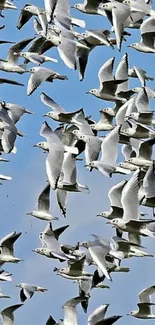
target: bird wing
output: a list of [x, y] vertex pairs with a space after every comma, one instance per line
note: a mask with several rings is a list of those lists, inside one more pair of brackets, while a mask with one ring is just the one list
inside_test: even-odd
[[124, 212], [123, 215], [123, 220], [126, 222], [130, 221], [131, 219], [138, 220], [139, 218], [139, 209], [138, 192], [140, 187], [140, 183], [141, 171], [139, 171], [138, 168], [124, 187], [122, 193], [121, 201]]
[[27, 90], [27, 94], [28, 96], [32, 94], [40, 85], [41, 83], [45, 81], [50, 77], [54, 76], [54, 72], [51, 70], [46, 68], [38, 67], [36, 71], [33, 73], [31, 75], [28, 81]]
[[146, 76], [146, 71], [140, 68], [133, 66], [135, 67], [133, 67], [136, 74], [138, 78], [141, 83], [142, 87], [145, 87], [146, 80], [145, 82]]
[[[93, 325], [97, 324], [104, 319], [104, 317], [109, 306], [109, 304], [106, 304], [102, 305], [97, 308], [89, 315], [88, 320], [88, 325]], [[103, 322], [104, 324], [104, 321]]]
[[109, 133], [103, 141], [101, 147], [102, 154], [101, 159], [102, 162], [103, 160], [103, 163], [111, 166], [115, 166], [116, 165], [116, 161], [118, 152], [118, 145], [120, 134], [119, 135], [120, 130], [120, 126], [117, 126]]
[[18, 22], [16, 27], [20, 30], [30, 19], [33, 15], [33, 14], [23, 9], [28, 5], [26, 4], [22, 9], [18, 19]]
[[113, 7], [112, 10], [112, 20], [115, 32], [116, 37], [116, 41], [118, 49], [121, 50], [121, 45], [123, 36], [124, 26], [126, 21], [130, 14], [130, 7], [122, 3], [118, 5]]
[[63, 226], [53, 230], [54, 235], [57, 240], [58, 240], [60, 235], [70, 226], [68, 225], [64, 225], [66, 226]]
[[59, 105], [50, 97], [43, 92], [42, 92], [40, 96], [40, 98], [43, 103], [44, 104], [48, 106], [53, 110], [58, 113], [64, 113], [65, 111], [65, 109]]
[[58, 52], [61, 58], [64, 62], [67, 67], [74, 70], [76, 69], [76, 56], [75, 58], [76, 50], [77, 46], [74, 40], [74, 34], [70, 31], [66, 30], [62, 30], [60, 36], [60, 43], [57, 48], [58, 50]]
[[58, 189], [56, 189], [56, 192], [57, 202], [61, 211], [64, 216], [65, 218], [66, 216], [67, 200], [67, 191]]
[[110, 202], [111, 206], [113, 207], [113, 206], [117, 207], [122, 208], [121, 198], [122, 192], [122, 191], [124, 187], [127, 182], [125, 179], [124, 181], [122, 181], [112, 187], [109, 191], [108, 195]]
[[145, 191], [147, 199], [148, 198], [155, 197], [155, 169], [154, 162], [152, 162], [152, 163], [148, 169], [143, 180], [143, 187]]
[[86, 164], [88, 164], [92, 161], [93, 161], [97, 160], [101, 149], [101, 140], [97, 137], [93, 136], [95, 137], [91, 137], [91, 139], [86, 143], [85, 152]]
[[38, 210], [49, 212], [50, 204], [50, 184], [47, 184], [44, 188], [40, 195], [39, 194], [38, 201]]
[[151, 295], [155, 293], [155, 285], [154, 284], [153, 286], [143, 289], [138, 295], [140, 303], [149, 303], [151, 302], [150, 297]]
[[135, 104], [137, 108], [139, 113], [150, 113], [152, 112], [150, 107], [149, 106], [149, 100], [145, 87], [143, 87], [141, 91], [138, 94], [136, 98]]
[[3, 132], [1, 141], [4, 152], [9, 153], [13, 150], [17, 134], [17, 130], [15, 126], [14, 125], [10, 125], [8, 124], [4, 126], [4, 130]]
[[63, 324], [66, 325], [70, 324], [74, 325], [78, 325], [77, 320], [76, 308], [77, 304], [81, 303], [83, 300], [83, 298], [79, 297], [75, 297], [75, 298], [68, 300], [63, 306], [64, 315]]
[[16, 304], [18, 305], [13, 305], [6, 308], [1, 311], [1, 315], [3, 322], [4, 325], [13, 325], [14, 321], [14, 314], [13, 314], [15, 310], [16, 310], [22, 306], [24, 305], [22, 304]]
[[56, 322], [51, 315], [50, 317], [49, 315], [48, 321], [47, 319], [46, 325], [55, 325], [56, 323]]
[[114, 65], [115, 57], [113, 57], [111, 58], [103, 64], [99, 70], [98, 75], [99, 80], [100, 84], [100, 89], [102, 89], [102, 86], [103, 82], [111, 80], [114, 80], [114, 78], [112, 74]]
[[71, 263], [69, 264], [70, 268], [70, 271], [81, 271], [82, 273], [83, 270], [86, 257], [87, 256], [84, 256], [77, 261], [73, 263]]
[[20, 232], [16, 233], [18, 232], [13, 232], [11, 233], [10, 233], [6, 236], [1, 239], [0, 242], [0, 246], [2, 249], [2, 253], [5, 254], [13, 254], [13, 246], [16, 240], [20, 237], [22, 233]]
[[120, 62], [119, 63], [115, 72], [115, 79], [118, 80], [124, 80], [122, 79], [126, 80], [125, 82], [119, 85], [118, 85], [117, 89], [117, 93], [119, 93], [121, 91], [127, 91], [128, 89], [128, 54], [126, 54], [128, 53], [124, 54]]
[[109, 252], [109, 248], [107, 248], [107, 247], [103, 245], [97, 246], [96, 247], [94, 243], [94, 246], [89, 247], [89, 252], [93, 260], [101, 270], [106, 277], [106, 278], [111, 279], [111, 278], [108, 272], [106, 263], [105, 258], [105, 257], [108, 253]]
[[71, 153], [68, 152], [64, 154], [64, 158], [62, 166], [63, 179], [62, 183], [65, 184], [72, 185], [76, 184], [76, 160]]
[[27, 299], [29, 299], [34, 295], [34, 291], [30, 290], [28, 287], [26, 288], [23, 289], [23, 287], [20, 292], [20, 296], [21, 302], [23, 302]]
[[152, 160], [151, 159], [153, 148], [154, 143], [155, 145], [155, 139], [150, 139], [146, 141], [145, 141], [140, 144], [139, 153], [139, 155], [138, 156], [148, 160]]

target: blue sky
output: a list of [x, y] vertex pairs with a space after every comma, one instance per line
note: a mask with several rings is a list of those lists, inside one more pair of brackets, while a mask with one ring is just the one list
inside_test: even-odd
[[[127, 48], [126, 46], [141, 39], [139, 31], [131, 30], [132, 36], [123, 44], [121, 52], [104, 47], [95, 48], [90, 55], [84, 81], [79, 83], [77, 72], [69, 70], [57, 55], [57, 50], [53, 49], [46, 53], [59, 60], [58, 64], [51, 63], [46, 66], [68, 76], [68, 81], [56, 81], [52, 84], [45, 83], [35, 91], [32, 96], [27, 97], [26, 90], [29, 74], [21, 75], [0, 72], [0, 76], [17, 80], [25, 84], [25, 87], [17, 87], [5, 85], [0, 86], [0, 99], [9, 102], [20, 104], [31, 110], [34, 115], [24, 115], [17, 127], [27, 136], [16, 140], [16, 144], [18, 151], [16, 155], [9, 155], [10, 163], [0, 163], [0, 172], [12, 176], [13, 180], [6, 182], [0, 187], [1, 195], [0, 207], [1, 205], [0, 234], [1, 238], [12, 231], [22, 231], [22, 235], [15, 245], [15, 255], [24, 260], [17, 265], [7, 264], [3, 268], [13, 273], [13, 281], [9, 283], [2, 283], [3, 292], [10, 295], [12, 299], [0, 301], [0, 309], [19, 302], [19, 289], [14, 286], [21, 281], [42, 286], [49, 289], [45, 294], [37, 293], [31, 300], [27, 300], [24, 306], [15, 313], [15, 325], [23, 325], [32, 324], [43, 325], [50, 314], [58, 321], [63, 317], [62, 304], [79, 293], [75, 284], [58, 276], [53, 272], [54, 266], [58, 266], [59, 262], [33, 253], [32, 249], [40, 246], [39, 233], [46, 226], [46, 222], [29, 217], [25, 214], [34, 208], [39, 194], [46, 182], [45, 160], [46, 155], [32, 145], [43, 139], [39, 135], [40, 128], [44, 120], [41, 116], [50, 110], [42, 104], [39, 97], [42, 90], [62, 106], [69, 111], [83, 107], [86, 115], [91, 115], [93, 119], [98, 120], [100, 108], [113, 107], [113, 103], [107, 103], [90, 95], [85, 95], [86, 91], [92, 88], [97, 88], [99, 84], [97, 75], [100, 67], [109, 58], [116, 56], [116, 65], [128, 49], [130, 66], [134, 65], [147, 70], [148, 74], [155, 77], [154, 66], [154, 54], [146, 55]], [[80, 183], [88, 185], [91, 191], [90, 195], [80, 194], [69, 194], [67, 210], [67, 219], [63, 218], [56, 203], [54, 190], [51, 195], [51, 212], [60, 219], [52, 224], [57, 227], [67, 224], [71, 225], [61, 237], [61, 243], [68, 243], [75, 244], [76, 242], [90, 239], [92, 233], [108, 238], [113, 235], [112, 229], [106, 224], [104, 219], [96, 217], [96, 214], [109, 208], [109, 203], [107, 195], [111, 186], [117, 183], [126, 177], [115, 175], [110, 180], [96, 171], [89, 173], [84, 167], [84, 162], [78, 162], [78, 179]], [[123, 266], [131, 267], [129, 274], [113, 273], [113, 283], [106, 282], [110, 287], [110, 289], [93, 290], [87, 314], [86, 316], [79, 305], [78, 310], [78, 316], [79, 324], [87, 324], [87, 316], [98, 306], [105, 303], [111, 303], [107, 315], [119, 314], [125, 316], [119, 320], [119, 324], [134, 325], [141, 321], [125, 315], [131, 310], [136, 308], [138, 292], [145, 287], [154, 284], [154, 273], [155, 263], [154, 258], [133, 258], [122, 262]], [[33, 36], [34, 32], [32, 26], [33, 18], [20, 31], [16, 29], [17, 20], [21, 9], [26, 3], [22, 0], [15, 1], [18, 11], [4, 11], [5, 18], [0, 21], [7, 26], [0, 33], [0, 39], [18, 41]], [[77, 18], [86, 19], [86, 28], [111, 28], [105, 17], [84, 15], [73, 9], [71, 14]], [[154, 243], [152, 239], [145, 239], [144, 244], [150, 253], [154, 254]], [[0, 57], [5, 59], [9, 45], [0, 45]], [[139, 86], [138, 80], [131, 80], [131, 87]], [[51, 120], [47, 120], [52, 128], [56, 128], [57, 123]], [[34, 1], [33, 4], [43, 7], [43, 1]], [[154, 83], [147, 84], [154, 88]], [[152, 211], [145, 209], [151, 215]], [[71, 5], [77, 3], [72, 0]], [[120, 155], [118, 161], [123, 160]], [[145, 325], [148, 321], [142, 320]]]

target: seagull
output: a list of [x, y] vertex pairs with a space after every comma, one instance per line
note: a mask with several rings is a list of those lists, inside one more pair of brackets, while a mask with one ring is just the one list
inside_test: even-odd
[[6, 262], [17, 263], [21, 260], [19, 258], [15, 257], [14, 256], [14, 251], [13, 246], [16, 240], [20, 237], [22, 233], [21, 232], [17, 233], [18, 232], [12, 232], [7, 235], [0, 240], [0, 263], [1, 265], [5, 263]]
[[42, 292], [44, 292], [48, 290], [48, 289], [43, 288], [43, 287], [31, 285], [26, 283], [21, 283], [15, 286], [21, 288], [20, 294], [20, 298], [21, 302], [25, 302], [26, 299], [30, 299], [33, 296], [35, 291]]
[[[135, 105], [137, 109], [137, 112], [132, 112], [129, 114], [129, 118], [131, 118], [139, 122], [140, 123], [150, 125], [152, 124], [153, 115], [153, 111], [151, 109], [149, 105], [149, 100], [145, 87], [143, 87], [141, 91], [137, 94], [135, 101]], [[126, 113], [126, 118], [128, 117]]]
[[3, 107], [3, 101], [1, 105], [0, 103], [0, 120], [1, 118], [0, 125], [0, 129], [1, 129], [0, 133], [1, 143], [3, 150], [5, 153], [9, 153], [13, 150], [17, 134], [17, 129], [12, 119], [9, 117], [7, 109]]
[[147, 81], [149, 80], [153, 81], [155, 79], [152, 77], [148, 76], [146, 71], [138, 67], [134, 66], [133, 68], [129, 68], [128, 71], [128, 76], [134, 78], [138, 78], [140, 80], [142, 87], [145, 87], [146, 85], [146, 79]]
[[155, 24], [155, 19], [151, 17], [147, 18], [149, 19], [144, 20], [140, 27], [141, 39], [140, 43], [134, 43], [128, 46], [138, 51], [146, 53], [155, 53], [154, 40], [155, 30], [154, 32]]
[[120, 260], [127, 258], [136, 257], [145, 257], [143, 256], [153, 257], [153, 255], [151, 255], [140, 249], [141, 246], [140, 246], [135, 243], [133, 243], [122, 238], [115, 236], [114, 236], [110, 239], [112, 239], [112, 243], [110, 243], [111, 247], [111, 249], [109, 253], [111, 255], [115, 257], [113, 258], [117, 258]]
[[94, 0], [96, 1], [89, 0], [85, 0], [84, 3], [80, 4], [79, 3], [75, 5], [70, 8], [74, 8], [84, 13], [91, 14], [97, 14], [105, 16], [105, 15], [104, 11], [100, 9], [99, 5], [101, 2], [101, 0]]
[[32, 38], [25, 39], [21, 41], [16, 43], [9, 49], [8, 54], [6, 60], [4, 62], [0, 60], [0, 70], [13, 73], [13, 72], [17, 73], [22, 74], [26, 72], [26, 66], [24, 65], [17, 65], [18, 57], [19, 56], [14, 54], [17, 53], [24, 49], [33, 39], [34, 41], [34, 37]]
[[29, 69], [29, 72], [31, 72], [31, 75], [28, 81], [27, 90], [27, 95], [29, 96], [39, 87], [42, 82], [46, 81], [53, 82], [54, 79], [64, 80], [68, 80], [69, 79], [65, 76], [58, 73], [53, 70], [43, 67], [31, 67], [33, 68]]
[[46, 221], [53, 220], [58, 220], [58, 218], [57, 217], [53, 217], [49, 212], [50, 204], [50, 184], [47, 184], [42, 191], [38, 198], [38, 209], [36, 210], [31, 211], [27, 213], [27, 215], [31, 215], [39, 219], [44, 220], [48, 220]]
[[154, 238], [155, 234], [154, 231], [149, 230], [148, 226], [152, 223], [154, 223], [154, 220], [149, 220], [144, 219], [144, 220], [140, 219], [139, 206], [138, 192], [140, 187], [140, 180], [142, 179], [143, 173], [137, 169], [125, 186], [124, 186], [121, 199], [122, 205], [124, 211], [122, 219], [118, 218], [114, 218], [114, 219], [108, 221], [107, 223], [111, 224], [116, 227], [123, 231], [125, 231], [129, 233], [129, 240], [138, 244], [140, 244], [140, 235], [147, 236]]
[[59, 269], [55, 267], [54, 270], [55, 273], [56, 271], [56, 274], [61, 276], [67, 279], [76, 280], [87, 280], [88, 278], [93, 276], [93, 274], [89, 272], [85, 271], [84, 270], [85, 255], [78, 260], [74, 262], [69, 262], [68, 267], [66, 268], [59, 268]]
[[148, 167], [150, 166], [152, 162], [151, 158], [153, 149], [153, 145], [155, 144], [155, 139], [150, 139], [141, 143], [139, 147], [138, 154], [134, 157], [128, 159], [129, 162], [139, 167]]
[[43, 92], [42, 92], [40, 96], [40, 98], [43, 103], [44, 104], [48, 106], [53, 110], [43, 115], [44, 116], [49, 117], [56, 121], [64, 123], [72, 123], [72, 120], [76, 114], [80, 112], [82, 109], [72, 112], [66, 112], [64, 108], [58, 104], [50, 97]]
[[92, 161], [89, 163], [88, 167], [90, 167], [98, 169], [103, 175], [111, 177], [113, 172], [117, 172], [126, 173], [127, 170], [124, 169], [120, 167], [117, 167], [116, 162], [118, 152], [118, 148], [119, 136], [121, 126], [118, 126], [110, 132], [103, 140], [101, 146], [101, 151], [102, 153], [101, 158], [100, 160]]
[[12, 103], [9, 103], [5, 101], [2, 101], [1, 103], [2, 107], [6, 109], [10, 118], [12, 119], [15, 124], [18, 122], [23, 115], [24, 114], [31, 114], [29, 115], [34, 114], [31, 111], [20, 105]]
[[110, 250], [110, 244], [102, 238], [98, 236], [94, 235], [95, 239], [94, 241], [91, 241], [80, 243], [80, 246], [84, 246], [84, 247], [88, 248], [89, 253], [93, 261], [94, 261], [105, 276], [107, 279], [112, 280], [110, 274], [109, 274], [106, 262], [106, 257]]
[[91, 125], [92, 130], [101, 131], [107, 131], [111, 130], [115, 128], [115, 125], [112, 124], [113, 118], [113, 117], [110, 113], [108, 108], [104, 108], [99, 111], [100, 113], [100, 120], [96, 123]]
[[144, 289], [138, 294], [138, 296], [140, 301], [141, 302], [137, 304], [138, 308], [138, 311], [131, 311], [131, 312], [127, 314], [137, 318], [146, 319], [155, 319], [155, 315], [152, 313], [151, 308], [152, 305], [155, 305], [154, 303], [151, 303], [150, 296], [155, 293], [155, 285], [152, 286]]
[[110, 201], [110, 204], [111, 206], [109, 211], [106, 211], [99, 214], [96, 216], [100, 216], [109, 219], [118, 218], [116, 217], [122, 218], [123, 216], [123, 210], [121, 200], [122, 191], [127, 182], [128, 181], [124, 180], [113, 186], [110, 190], [108, 194], [108, 197]]
[[73, 157], [72, 153], [68, 153], [70, 152], [64, 154], [64, 159], [62, 165], [62, 169], [60, 177], [58, 181], [57, 186], [58, 189], [67, 191], [72, 192], [80, 192], [88, 194], [90, 193], [90, 191], [87, 185], [83, 185], [77, 182], [76, 160], [77, 159]]
[[[52, 228], [52, 227], [51, 223], [48, 223], [48, 224], [43, 232], [41, 232], [39, 237], [42, 243], [42, 248], [37, 248], [32, 251], [35, 252], [41, 255], [43, 255], [49, 258], [54, 258], [58, 259], [62, 262], [66, 260], [69, 260], [70, 258], [74, 260], [75, 258], [75, 257], [64, 253], [61, 248], [61, 246], [58, 240], [58, 235], [56, 235]], [[64, 229], [64, 226], [62, 230], [60, 233], [66, 229], [66, 226]]]
[[126, 80], [115, 80], [112, 74], [114, 63], [115, 57], [112, 57], [112, 58], [105, 62], [100, 69], [98, 73], [98, 76], [100, 84], [100, 88], [98, 89], [92, 89], [86, 92], [87, 93], [91, 94], [101, 99], [103, 99], [107, 101], [117, 101], [126, 102], [126, 98], [120, 97], [117, 95], [116, 94], [118, 85], [128, 80], [124, 79]]
[[2, 320], [2, 324], [5, 325], [10, 324], [8, 325], [13, 325], [14, 323], [14, 312], [19, 308], [24, 305], [22, 304], [15, 304], [17, 305], [13, 305], [6, 308], [1, 311], [0, 314]]
[[[106, 13], [108, 18], [112, 24], [113, 26], [116, 37], [116, 41], [118, 50], [121, 51], [121, 46], [123, 38], [123, 34], [126, 20], [127, 20], [130, 15], [130, 13], [131, 11], [129, 6], [121, 2], [115, 1], [111, 1], [113, 2], [106, 2], [100, 5], [100, 8], [104, 9]], [[108, 14], [110, 14], [110, 19]], [[110, 13], [109, 12], [110, 10]]]

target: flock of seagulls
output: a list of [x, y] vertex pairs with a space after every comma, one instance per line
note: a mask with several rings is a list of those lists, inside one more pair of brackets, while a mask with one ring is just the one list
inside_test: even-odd
[[[71, 7], [85, 14], [103, 16], [103, 22], [106, 18], [111, 26], [111, 30], [101, 29], [85, 29], [85, 21], [71, 17], [69, 0], [44, 0], [44, 7], [40, 8], [32, 4], [26, 4], [22, 9], [18, 20], [17, 29], [21, 30], [33, 18], [34, 36], [20, 41], [16, 43], [11, 41], [0, 41], [1, 44], [11, 43], [6, 58], [0, 58], [0, 70], [16, 74], [29, 74], [27, 86], [27, 96], [31, 96], [39, 87], [41, 102], [50, 109], [44, 116], [48, 121], [44, 121], [39, 132], [41, 140], [33, 146], [41, 149], [46, 155], [44, 170], [47, 177], [47, 182], [38, 197], [37, 206], [26, 214], [46, 222], [45, 229], [38, 235], [42, 246], [32, 250], [36, 253], [64, 264], [62, 267], [54, 267], [53, 271], [59, 276], [76, 283], [78, 290], [78, 296], [74, 297], [64, 303], [63, 308], [64, 315], [61, 324], [66, 325], [78, 325], [76, 305], [80, 304], [86, 314], [89, 303], [94, 288], [109, 288], [104, 282], [105, 278], [112, 282], [112, 272], [130, 272], [129, 268], [121, 266], [122, 260], [134, 257], [153, 257], [142, 244], [146, 237], [155, 238], [155, 163], [153, 159], [153, 147], [155, 143], [155, 122], [150, 102], [155, 98], [155, 90], [147, 86], [147, 82], [155, 80], [152, 76], [148, 76], [146, 71], [139, 67], [129, 65], [129, 57], [127, 52], [122, 55], [120, 62], [116, 62], [115, 56], [109, 58], [100, 68], [98, 72], [98, 88], [88, 89], [86, 93], [94, 96], [98, 99], [114, 103], [114, 107], [107, 107], [100, 109], [100, 119], [96, 122], [91, 117], [86, 115], [83, 108], [73, 111], [66, 111], [63, 107], [61, 101], [57, 103], [47, 94], [41, 91], [42, 84], [46, 81], [52, 83], [57, 78], [62, 85], [68, 80], [67, 76], [43, 65], [47, 63], [56, 65], [61, 59], [68, 69], [75, 70], [80, 81], [85, 80], [85, 73], [92, 50], [97, 46], [106, 46], [120, 52], [123, 44], [131, 34], [133, 29], [137, 29], [140, 37], [140, 42], [127, 45], [135, 50], [146, 53], [155, 53], [154, 39], [155, 35], [155, 11], [150, 0], [111, 0], [107, 2], [103, 0], [87, 0]], [[71, 192], [80, 192], [88, 195], [90, 191], [87, 185], [78, 183], [77, 166], [77, 160], [84, 160], [84, 166], [87, 170], [88, 174], [96, 169], [104, 177], [114, 177], [115, 173], [123, 175], [124, 179], [112, 187], [108, 194], [110, 210], [100, 212], [96, 215], [105, 218], [107, 224], [111, 225], [114, 229], [113, 237], [108, 240], [96, 234], [92, 235], [94, 240], [72, 244], [60, 244], [59, 237], [70, 225], [54, 228], [52, 222], [59, 219], [50, 212], [50, 192], [55, 190], [57, 203], [63, 216], [67, 218], [67, 199]], [[0, 105], [0, 161], [9, 162], [2, 154], [17, 153], [16, 138], [25, 136], [18, 128], [17, 124], [24, 114], [33, 114], [29, 110], [19, 104], [2, 101]], [[40, 286], [26, 283], [19, 283], [21, 303], [7, 307], [0, 312], [3, 325], [14, 325], [14, 312], [25, 304], [26, 300], [32, 298], [36, 291], [44, 293], [48, 290]], [[151, 302], [151, 297], [155, 292], [154, 284], [138, 293], [138, 310], [129, 312], [131, 316], [143, 319], [155, 319], [152, 308], [155, 303]], [[15, 256], [14, 245], [22, 233], [14, 231], [8, 234], [0, 240], [0, 267], [7, 263], [18, 263], [22, 260]], [[120, 319], [123, 315], [115, 315], [105, 318], [109, 304], [102, 304], [88, 315], [88, 325], [97, 325], [102, 324], [111, 325]], [[0, 2], [0, 15], [3, 20], [5, 10], [17, 10], [16, 4], [5, 0]], [[12, 281], [12, 274], [0, 268], [0, 275], [0, 281]], [[0, 78], [0, 83], [17, 86], [25, 86], [13, 79]], [[146, 218], [145, 214], [141, 212], [141, 206], [150, 207], [152, 218]], [[51, 56], [51, 50], [46, 57], [45, 52], [53, 47], [57, 48], [59, 60]], [[51, 315], [46, 322], [46, 325], [60, 324]], [[129, 83], [131, 77], [137, 79], [137, 87], [131, 89]], [[120, 143], [124, 160], [118, 163]], [[57, 128], [53, 130], [50, 125], [51, 119], [57, 122]], [[0, 175], [1, 180], [11, 180], [10, 176]], [[0, 298], [11, 298], [1, 292], [0, 292]], [[94, 271], [90, 273], [89, 266], [94, 266]], [[35, 65], [29, 69], [29, 63]]]

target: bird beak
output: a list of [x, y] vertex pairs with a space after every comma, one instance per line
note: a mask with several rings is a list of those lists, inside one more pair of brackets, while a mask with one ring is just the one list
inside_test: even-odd
[[101, 216], [101, 214], [97, 214], [96, 216]]
[[26, 215], [30, 215], [30, 212], [29, 212], [27, 213], [26, 214]]
[[20, 52], [14, 52], [13, 54], [16, 56], [20, 56]]
[[33, 249], [32, 252], [35, 252], [35, 249]]
[[89, 94], [89, 91], [86, 91], [86, 94]]
[[37, 144], [36, 144], [34, 145], [33, 146], [33, 147], [37, 147]]
[[129, 45], [127, 47], [129, 48], [133, 46]]
[[75, 8], [74, 5], [72, 6], [69, 7], [71, 8]]
[[48, 115], [46, 114], [45, 114], [41, 117], [46, 117]]
[[111, 221], [107, 221], [106, 224], [111, 224]]

